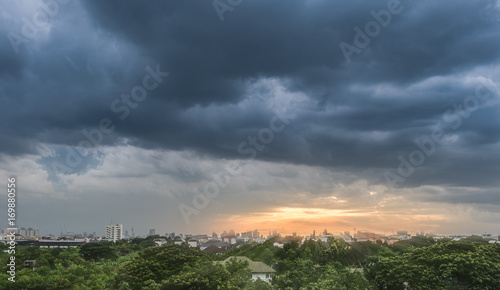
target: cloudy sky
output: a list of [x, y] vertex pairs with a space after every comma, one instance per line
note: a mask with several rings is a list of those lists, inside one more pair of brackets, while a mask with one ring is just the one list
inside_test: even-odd
[[104, 227], [112, 219], [140, 235], [155, 227], [158, 233], [210, 233], [234, 228], [237, 232], [251, 230], [308, 233], [325, 229], [335, 233], [355, 228], [389, 234], [397, 230], [454, 233], [500, 233], [500, 3], [494, 0], [348, 1], [307, 0], [125, 1], [2, 1], [0, 21], [0, 175], [5, 185], [9, 176], [18, 177], [18, 226], [38, 228], [43, 234], [59, 234], [60, 230], [104, 233]]

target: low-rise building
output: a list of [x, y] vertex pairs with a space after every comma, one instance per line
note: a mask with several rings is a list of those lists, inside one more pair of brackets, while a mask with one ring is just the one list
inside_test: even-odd
[[[256, 281], [254, 280], [260, 279], [265, 282], [270, 283], [272, 278], [272, 276], [276, 271], [272, 268], [266, 264], [262, 262], [255, 262], [244, 256], [233, 256], [235, 257], [230, 257], [220, 263], [225, 264], [233, 259], [237, 261], [247, 261], [251, 270], [252, 280]], [[220, 262], [213, 262], [215, 263], [219, 263]]]
[[228, 250], [223, 248], [219, 248], [215, 246], [211, 246], [209, 247], [202, 250], [202, 251], [208, 254], [222, 255], [223, 254], [227, 252]]
[[203, 250], [210, 247], [214, 246], [218, 248], [228, 250], [226, 249], [230, 246], [226, 243], [218, 240], [211, 240], [206, 242], [202, 244], [201, 243], [200, 249]]
[[167, 243], [168, 243], [168, 241], [162, 238], [157, 238], [153, 239], [153, 242], [155, 242], [156, 246], [161, 246]]

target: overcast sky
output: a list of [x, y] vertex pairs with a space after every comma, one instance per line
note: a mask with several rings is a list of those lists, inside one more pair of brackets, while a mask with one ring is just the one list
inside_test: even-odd
[[[37, 228], [44, 234], [63, 231], [104, 233], [104, 227], [112, 219], [136, 234], [146, 234], [151, 227], [159, 233], [211, 233], [233, 228], [238, 232], [252, 230], [309, 233], [326, 229], [334, 233], [355, 228], [389, 234], [397, 230], [443, 233], [500, 233], [500, 3], [493, 0], [465, 1], [449, 0], [329, 1], [325, 0], [107, 1], [52, 0], [48, 1], [2, 1], [0, 12], [0, 167], [0, 175], [5, 185], [9, 176], [18, 177], [18, 226]], [[6, 209], [6, 197], [0, 201]]]

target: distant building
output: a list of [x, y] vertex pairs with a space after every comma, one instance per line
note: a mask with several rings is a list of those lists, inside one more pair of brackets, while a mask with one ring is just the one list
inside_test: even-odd
[[154, 229], [150, 229], [149, 232], [148, 236], [152, 236], [156, 234], [156, 230]]
[[19, 245], [26, 246], [37, 246], [41, 248], [62, 248], [77, 247], [85, 244], [89, 241], [87, 240], [81, 239], [83, 240], [18, 240], [15, 242]]
[[246, 238], [259, 238], [260, 236], [260, 234], [258, 230], [257, 229], [253, 231], [243, 232], [242, 232], [240, 236]]
[[386, 239], [385, 242], [390, 245], [394, 244], [394, 243], [399, 241], [400, 240], [396, 238], [392, 238], [390, 237]]
[[218, 247], [216, 248], [227, 250], [227, 248], [230, 246], [226, 243], [221, 241], [215, 240], [210, 240], [212, 241], [208, 241], [200, 245], [200, 249], [203, 250], [210, 247]]
[[228, 232], [225, 231], [220, 235], [222, 239], [227, 238], [232, 239], [230, 238], [235, 238], [236, 236], [235, 232], [232, 229]]
[[17, 234], [22, 237], [27, 237], [32, 238], [39, 237], [39, 230], [34, 229], [30, 227], [27, 229], [24, 227], [22, 227], [17, 230]]
[[18, 229], [18, 234], [23, 237], [26, 236], [27, 236], [27, 232], [26, 228], [22, 227]]
[[348, 243], [352, 243], [353, 241], [350, 235], [344, 235], [346, 234], [342, 235], [342, 234], [340, 235], [334, 235], [332, 236], [336, 239], [342, 239], [346, 242]]
[[169, 242], [166, 242], [168, 241], [162, 238], [157, 238], [153, 240], [155, 242], [156, 246], [161, 246]]
[[483, 235], [482, 233], [482, 238], [488, 240], [493, 240], [498, 241], [499, 239], [499, 235], [496, 235], [485, 233]]
[[215, 246], [211, 246], [209, 247], [202, 250], [202, 251], [206, 253], [218, 255], [221, 255], [227, 252], [228, 250], [221, 248], [219, 248]]
[[241, 233], [241, 237], [246, 238], [251, 238], [252, 236], [252, 231], [247, 231], [249, 232], [245, 232]]
[[25, 260], [24, 263], [24, 267], [28, 267], [33, 268], [34, 271], [35, 269], [36, 260]]
[[375, 243], [377, 239], [376, 234], [371, 232], [359, 231], [358, 231], [356, 235], [357, 242], [371, 241], [371, 242]]
[[[411, 234], [408, 234], [408, 231], [397, 231], [397, 233], [395, 238], [396, 238], [400, 240], [407, 240], [411, 239]], [[395, 236], [391, 236], [393, 237]]]
[[275, 242], [274, 244], [273, 242], [273, 246], [281, 248], [283, 248], [284, 244]]
[[237, 240], [236, 237], [226, 237], [221, 240], [224, 242], [228, 242], [226, 243], [233, 245], [231, 244], [236, 244]]
[[123, 237], [122, 233], [123, 229], [123, 225], [121, 224], [110, 224], [106, 226], [106, 230], [105, 237], [107, 239], [109, 239], [115, 242], [122, 239]]
[[254, 237], [253, 242], [262, 243], [263, 243], [267, 240], [264, 238], [255, 238]]
[[184, 240], [182, 238], [182, 234], [178, 235], [180, 236], [175, 236], [173, 241], [174, 241], [175, 244], [179, 245], [184, 243]]

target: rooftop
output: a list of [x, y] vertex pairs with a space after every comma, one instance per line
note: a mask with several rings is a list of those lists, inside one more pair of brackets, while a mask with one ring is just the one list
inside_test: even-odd
[[239, 262], [243, 261], [247, 261], [249, 264], [249, 268], [251, 269], [252, 273], [272, 273], [276, 272], [276, 271], [266, 264], [262, 262], [256, 262], [251, 260], [247, 257], [243, 256], [233, 256], [235, 257], [230, 257], [223, 261], [221, 262], [224, 264], [228, 262], [233, 259]]

